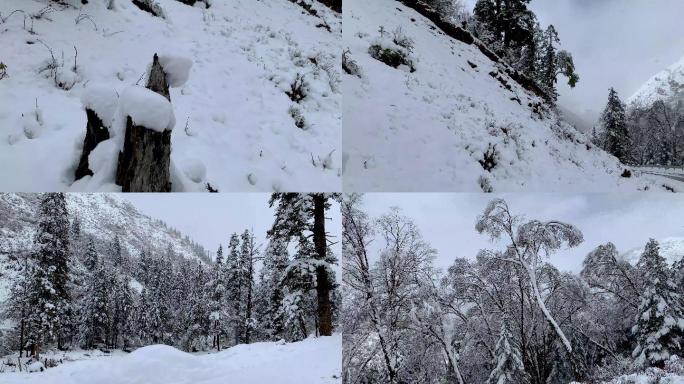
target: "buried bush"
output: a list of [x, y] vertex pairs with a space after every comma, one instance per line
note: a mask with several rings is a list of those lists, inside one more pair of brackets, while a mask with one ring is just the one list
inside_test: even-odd
[[0, 62], [0, 80], [5, 79], [3, 78], [7, 77], [7, 66], [2, 62]]
[[394, 68], [397, 68], [401, 65], [405, 65], [409, 67], [411, 72], [415, 71], [412, 60], [408, 57], [407, 53], [401, 50], [385, 47], [384, 47], [379, 44], [372, 44], [369, 49], [369, 53], [373, 58], [382, 62]]
[[342, 67], [344, 71], [348, 74], [356, 76], [360, 78], [362, 77], [361, 73], [361, 69], [355, 61], [349, 57], [351, 53], [349, 49], [342, 52]]
[[632, 176], [632, 172], [630, 170], [626, 169], [622, 172], [621, 177], [628, 178], [630, 178]]
[[293, 82], [291, 83], [289, 91], [286, 91], [286, 93], [292, 101], [298, 103], [304, 99], [307, 95], [307, 91], [308, 83], [306, 83], [304, 79], [304, 75], [297, 73], [297, 74]]
[[294, 105], [290, 107], [288, 111], [292, 118], [293, 118], [295, 125], [296, 126], [301, 129], [306, 129], [307, 124], [306, 123], [305, 119], [300, 109]]
[[496, 144], [492, 145], [490, 142], [487, 149], [483, 155], [483, 158], [478, 161], [483, 168], [485, 170], [489, 172], [494, 168], [495, 168], [498, 163], [498, 159], [499, 155], [496, 149]]

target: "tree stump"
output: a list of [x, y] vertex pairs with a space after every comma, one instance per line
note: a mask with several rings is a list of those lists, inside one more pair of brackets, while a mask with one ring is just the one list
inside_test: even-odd
[[170, 174], [171, 130], [160, 132], [155, 131], [142, 126], [134, 125], [132, 119], [128, 116], [126, 127], [123, 151], [119, 153], [117, 174], [116, 179], [117, 184], [122, 186], [122, 192], [171, 192]]
[[[170, 172], [171, 130], [160, 132], [141, 126], [135, 125], [129, 115], [127, 119], [123, 149], [119, 154], [116, 178], [116, 183], [121, 186], [123, 192], [171, 192]], [[157, 55], [155, 53], [148, 80], [147, 88], [163, 96], [170, 101], [169, 87], [164, 70], [159, 62]]]
[[85, 176], [92, 176], [93, 172], [89, 169], [88, 158], [93, 149], [101, 142], [109, 139], [110, 137], [109, 131], [100, 118], [93, 110], [86, 108], [87, 120], [86, 135], [84, 141], [83, 148], [79, 164], [75, 172], [75, 180], [78, 180]]

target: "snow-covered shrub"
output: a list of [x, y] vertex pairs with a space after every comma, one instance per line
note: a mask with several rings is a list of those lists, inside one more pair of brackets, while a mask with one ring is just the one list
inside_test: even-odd
[[0, 62], [0, 80], [5, 79], [3, 78], [7, 77], [7, 66], [2, 62]]
[[415, 72], [415, 66], [411, 56], [411, 52], [413, 48], [413, 41], [409, 38], [405, 36], [401, 28], [397, 28], [394, 33], [394, 38], [390, 40], [387, 36], [388, 34], [382, 25], [379, 30], [380, 35], [369, 48], [369, 54], [374, 58], [394, 68], [398, 68], [403, 65], [407, 66], [411, 72]]
[[342, 54], [342, 67], [344, 71], [348, 74], [356, 76], [362, 78], [361, 69], [358, 65], [354, 60], [350, 58], [351, 53], [349, 49], [345, 49]]
[[300, 109], [297, 106], [291, 105], [288, 111], [294, 121], [296, 126], [301, 129], [305, 129], [307, 128], [307, 124], [305, 119]]
[[393, 32], [393, 42], [397, 45], [404, 48], [409, 52], [412, 52], [414, 45], [414, 40], [409, 37], [405, 34], [401, 26], [398, 26]]
[[149, 13], [157, 17], [166, 18], [165, 14], [162, 8], [156, 1], [152, 0], [132, 0], [132, 3], [140, 9]]
[[478, 178], [478, 182], [482, 191], [486, 193], [492, 193], [494, 190], [489, 179], [489, 178], [486, 177], [482, 175]]
[[35, 109], [22, 114], [21, 120], [23, 132], [26, 138], [31, 139], [38, 137], [42, 130], [43, 122], [42, 110], [38, 107], [37, 100]]
[[491, 170], [497, 166], [499, 158], [499, 155], [496, 148], [496, 144], [491, 145], [493, 144], [489, 143], [487, 149], [484, 153], [482, 159], [478, 160], [480, 164], [486, 171], [491, 172]]
[[294, 102], [298, 103], [304, 99], [307, 95], [308, 89], [308, 84], [305, 80], [304, 75], [297, 73], [295, 78], [290, 86], [290, 90], [285, 92], [290, 98]]

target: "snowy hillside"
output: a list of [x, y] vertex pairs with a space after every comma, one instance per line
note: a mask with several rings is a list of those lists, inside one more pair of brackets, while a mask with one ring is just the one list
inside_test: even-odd
[[[664, 257], [669, 265], [684, 258], [684, 237], [670, 237], [658, 241], [660, 248], [660, 255]], [[637, 263], [644, 250], [644, 247], [638, 247], [623, 253], [622, 253], [621, 257], [633, 265]]]
[[[510, 76], [511, 70], [502, 63], [496, 63], [475, 46], [448, 36], [433, 23], [397, 0], [345, 0], [343, 45], [350, 50], [348, 56], [360, 69], [360, 75], [344, 74], [344, 184], [350, 190], [436, 191], [441, 190], [476, 191], [607, 191], [621, 189], [662, 189], [662, 184], [647, 176], [621, 178], [623, 168], [615, 158], [594, 147], [587, 136], [560, 120], [556, 112], [548, 110], [541, 98], [528, 91]], [[372, 46], [380, 47], [380, 53], [394, 51], [405, 53], [405, 59], [394, 68], [372, 57]]]
[[80, 384], [85, 382], [103, 384], [127, 384], [142, 383], [151, 384], [196, 383], [214, 384], [223, 383], [254, 384], [276, 383], [283, 384], [330, 384], [341, 383], [341, 335], [336, 335], [329, 337], [312, 338], [299, 342], [284, 344], [269, 342], [241, 345], [217, 353], [205, 354], [189, 354], [165, 345], [154, 345], [141, 348], [127, 355], [117, 354], [113, 356], [96, 358], [89, 360], [66, 363], [39, 373], [10, 373], [0, 374], [0, 381], [7, 384], [31, 383], [50, 384]]
[[[144, 249], [156, 254], [164, 253], [170, 245], [176, 254], [186, 258], [208, 260], [204, 249], [177, 231], [168, 227], [162, 222], [140, 213], [137, 209], [123, 198], [113, 194], [67, 194], [67, 201], [69, 212], [77, 216], [81, 221], [81, 228], [83, 232], [94, 237], [99, 244], [109, 244], [113, 239], [115, 234], [119, 235], [122, 247], [134, 258], [139, 257], [138, 250]], [[13, 273], [10, 269], [7, 253], [13, 251], [31, 249], [38, 218], [37, 212], [40, 195], [31, 194], [17, 194], [1, 193], [0, 198], [0, 231], [0, 277], [7, 273]], [[9, 279], [0, 278], [0, 301], [4, 299]]]
[[[141, 10], [130, 0], [113, 0], [113, 9], [107, 9], [108, 1], [91, 1], [83, 6], [80, 0], [3, 0], [0, 4], [0, 60], [6, 67], [6, 76], [0, 80], [0, 161], [3, 165], [0, 177], [0, 187], [3, 191], [120, 190], [110, 175], [100, 178], [87, 176], [73, 185], [86, 127], [86, 114], [81, 100], [89, 89], [109, 89], [112, 97], [123, 97], [126, 89], [140, 82], [155, 53], [175, 55], [193, 60], [187, 83], [170, 91], [175, 125], [171, 138], [171, 174], [174, 191], [205, 191], [207, 183], [220, 191], [339, 191], [341, 187], [341, 123], [340, 56], [341, 16], [314, 0], [303, 1], [296, 4], [288, 0], [255, 1], [251, 0], [211, 1], [208, 10], [201, 1], [192, 7], [175, 0], [155, 0], [160, 16]], [[91, 165], [104, 169], [117, 160], [116, 131], [91, 157]], [[297, 80], [304, 98], [295, 100], [287, 94]]]
[[670, 101], [674, 99], [684, 100], [684, 56], [682, 59], [655, 75], [645, 83], [627, 101], [627, 105], [636, 105], [645, 106], [650, 105], [659, 99]]

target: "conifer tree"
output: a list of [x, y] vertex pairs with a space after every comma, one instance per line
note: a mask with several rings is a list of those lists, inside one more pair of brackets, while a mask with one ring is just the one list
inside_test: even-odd
[[677, 287], [671, 279], [670, 272], [665, 260], [659, 253], [659, 245], [655, 240], [650, 239], [641, 256], [637, 266], [645, 281], [645, 286], [637, 314], [636, 323], [632, 330], [636, 339], [637, 345], [632, 354], [638, 364], [661, 367], [673, 355], [681, 356], [684, 351], [684, 310], [681, 297], [677, 291]]
[[38, 358], [41, 346], [46, 342], [56, 340], [59, 348], [63, 347], [68, 332], [71, 326], [72, 306], [69, 288], [69, 260], [71, 252], [69, 238], [70, 226], [64, 193], [47, 193], [42, 196], [40, 201], [38, 230], [34, 240], [33, 267], [29, 291], [29, 304], [33, 310], [28, 317], [31, 330], [29, 336], [34, 358]]
[[251, 231], [245, 230], [241, 236], [242, 248], [241, 246], [242, 274], [245, 287], [243, 296], [238, 299], [244, 303], [244, 315], [242, 323], [244, 328], [244, 343], [249, 344], [255, 321], [253, 317], [253, 309], [254, 273], [254, 265], [257, 259], [257, 252], [254, 235]]
[[207, 292], [209, 295], [209, 305], [210, 331], [213, 339], [212, 346], [221, 351], [221, 337], [224, 332], [225, 322], [227, 317], [225, 305], [226, 295], [224, 271], [222, 249], [219, 245], [215, 262], [212, 269], [212, 276], [208, 283]]
[[516, 345], [513, 343], [513, 339], [510, 328], [508, 317], [504, 315], [501, 322], [501, 327], [498, 341], [497, 342], [495, 352], [496, 359], [494, 363], [495, 366], [490, 375], [487, 384], [521, 384], [528, 381], [527, 375], [525, 371], [520, 352]]
[[271, 340], [282, 337], [284, 326], [283, 312], [281, 311], [284, 295], [283, 288], [283, 283], [288, 262], [287, 244], [280, 239], [275, 239], [270, 241], [264, 253], [263, 260], [263, 265], [260, 271], [259, 284], [259, 297], [263, 299], [259, 308], [259, 316], [262, 320], [264, 332]]
[[82, 345], [86, 348], [92, 348], [98, 345], [106, 345], [107, 337], [109, 333], [110, 317], [109, 307], [110, 303], [110, 296], [108, 284], [108, 271], [102, 259], [98, 259], [95, 268], [88, 277], [87, 286], [83, 298], [83, 303], [80, 309], [81, 316], [80, 323], [80, 340]]
[[601, 121], [604, 133], [604, 149], [624, 163], [629, 160], [630, 144], [630, 139], [626, 121], [625, 108], [616, 91], [612, 88], [609, 89], [608, 102], [601, 116]]

